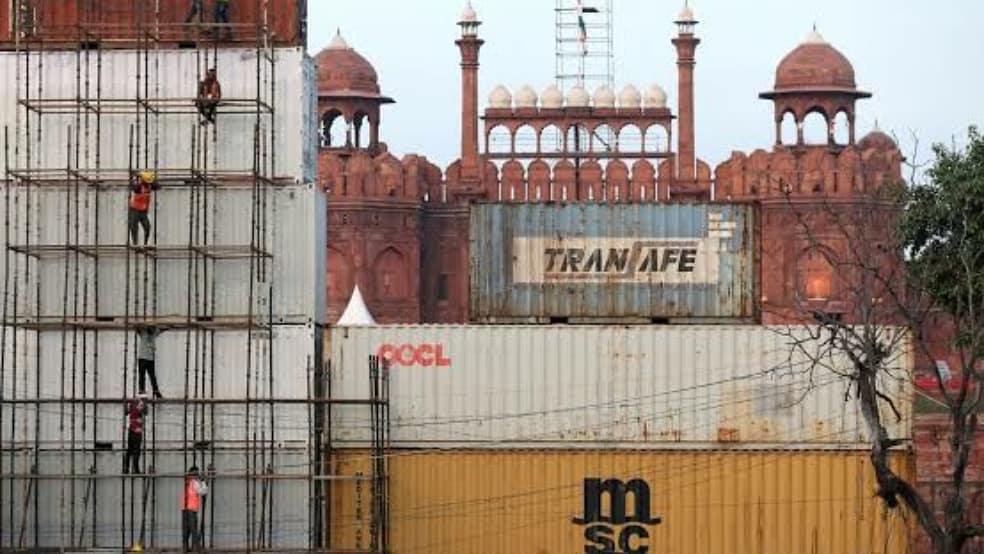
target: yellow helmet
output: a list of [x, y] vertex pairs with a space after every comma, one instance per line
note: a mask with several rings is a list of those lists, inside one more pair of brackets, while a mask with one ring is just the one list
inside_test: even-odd
[[139, 179], [143, 182], [148, 184], [152, 184], [156, 179], [154, 173], [150, 171], [142, 171], [138, 173]]

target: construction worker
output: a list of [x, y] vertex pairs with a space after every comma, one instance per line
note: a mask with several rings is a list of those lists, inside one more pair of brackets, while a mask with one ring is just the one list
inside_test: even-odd
[[154, 173], [149, 171], [140, 171], [131, 182], [131, 190], [128, 213], [128, 225], [131, 244], [136, 245], [138, 240], [137, 233], [138, 225], [144, 229], [144, 239], [143, 244], [148, 245], [151, 227], [148, 215], [151, 201], [152, 191], [159, 189]]
[[[216, 37], [221, 39], [221, 35], [223, 30], [225, 31], [225, 40], [230, 41], [232, 40], [232, 31], [229, 25], [229, 0], [216, 0], [215, 9], [215, 23], [217, 27], [216, 32]], [[219, 25], [224, 25], [224, 27], [219, 27]]]
[[155, 365], [156, 351], [156, 340], [162, 331], [158, 328], [154, 326], [150, 326], [137, 331], [137, 351], [139, 378], [139, 391], [141, 395], [145, 393], [146, 377], [149, 375], [155, 399], [161, 399], [162, 395], [159, 389], [156, 377]]
[[[198, 514], [201, 509], [203, 497], [208, 494], [208, 487], [201, 478], [197, 466], [193, 466], [189, 468], [185, 478], [181, 503], [182, 513], [182, 530], [184, 551], [189, 552], [192, 548], [199, 551], [202, 547], [202, 539], [198, 524]], [[188, 546], [191, 541], [191, 547]]]
[[217, 78], [217, 73], [215, 68], [209, 68], [205, 77], [199, 84], [196, 104], [199, 112], [203, 118], [200, 124], [205, 125], [209, 123], [215, 124], [216, 112], [217, 105], [222, 96], [221, 86]]
[[203, 22], [203, 17], [204, 11], [203, 4], [203, 0], [191, 0], [191, 4], [189, 12], [185, 20], [185, 24], [190, 24], [197, 15], [199, 25]]
[[144, 417], [148, 411], [144, 395], [140, 394], [136, 397], [127, 401], [125, 405], [125, 414], [127, 418], [127, 442], [123, 465], [123, 473], [128, 475], [132, 466], [132, 474], [142, 474], [139, 465], [144, 427]]

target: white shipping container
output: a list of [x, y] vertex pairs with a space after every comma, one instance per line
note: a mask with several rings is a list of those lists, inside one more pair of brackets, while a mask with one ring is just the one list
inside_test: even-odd
[[[197, 459], [185, 452], [145, 452], [141, 465], [154, 465], [157, 476], [151, 480], [118, 477], [122, 467], [122, 452], [42, 452], [38, 460], [38, 472], [42, 477], [33, 482], [38, 489], [38, 546], [57, 549], [69, 545], [85, 544], [118, 551], [131, 549], [132, 544], [121, 544], [121, 537], [144, 532], [144, 545], [173, 550], [180, 548], [182, 539], [180, 503], [184, 471], [194, 462], [203, 470], [212, 464], [217, 476], [210, 481], [206, 507], [206, 536], [212, 537], [214, 548], [247, 551], [250, 513], [249, 493], [256, 481], [245, 477], [247, 465], [256, 454], [252, 451], [220, 450], [213, 455], [208, 451]], [[272, 496], [273, 513], [268, 515], [275, 531], [271, 537], [272, 547], [291, 551], [307, 549], [312, 531], [310, 517], [311, 480], [307, 479], [310, 453], [307, 449], [273, 448], [266, 451], [268, 464], [279, 478], [266, 481], [261, 490]], [[18, 525], [24, 520], [24, 545], [35, 545], [34, 490], [25, 479], [16, 477], [0, 503], [5, 516], [13, 505]], [[23, 477], [34, 461], [32, 456], [16, 458], [12, 472]], [[53, 476], [70, 475], [84, 476], [94, 467], [99, 477], [64, 480]], [[252, 517], [255, 525], [264, 520], [261, 504], [258, 500]], [[145, 485], [153, 485], [148, 490], [146, 504], [142, 501]], [[254, 466], [253, 472], [262, 472], [263, 468]]]
[[[99, 165], [102, 169], [126, 169], [130, 167], [130, 129], [133, 125], [141, 150], [136, 159], [153, 161], [157, 149], [157, 168], [186, 169], [192, 167], [191, 137], [199, 125], [193, 102], [201, 75], [207, 65], [215, 65], [224, 99], [235, 106], [219, 106], [215, 138], [208, 127], [208, 168], [223, 171], [247, 171], [253, 168], [255, 114], [237, 112], [256, 111], [257, 84], [257, 53], [255, 49], [219, 49], [212, 64], [212, 52], [199, 56], [195, 50], [151, 50], [138, 80], [138, 61], [142, 66], [146, 59], [134, 50], [93, 51], [76, 56], [72, 51], [46, 51], [43, 56], [0, 52], [0, 128], [9, 127], [11, 137], [25, 146], [29, 111], [17, 100], [64, 100], [78, 97], [104, 100], [97, 150], [94, 117], [89, 113], [89, 134], [80, 131], [79, 168], [94, 168], [97, 152], [101, 157]], [[271, 139], [269, 115], [263, 115], [261, 126], [273, 176], [301, 182], [315, 181], [317, 169], [317, 120], [313, 62], [301, 47], [273, 49], [276, 82], [271, 95], [269, 62], [261, 61], [260, 100], [273, 108], [275, 122]], [[22, 147], [11, 161], [12, 168], [65, 168], [69, 152], [74, 153], [74, 130], [79, 124], [74, 113], [49, 113], [42, 116], [41, 141], [37, 135], [37, 115], [30, 116], [33, 133], [31, 160], [28, 166], [27, 149]], [[169, 107], [178, 98], [182, 114], [171, 108], [162, 109], [160, 115], [137, 118], [134, 113], [114, 115], [120, 100], [130, 99], [133, 106], [138, 95], [159, 106], [157, 99], [167, 99]], [[42, 109], [52, 109], [51, 104], [41, 104]]]
[[[36, 437], [41, 448], [48, 450], [92, 446], [93, 440], [113, 443], [123, 448], [125, 421], [122, 398], [136, 391], [137, 370], [134, 336], [115, 331], [77, 333], [17, 331], [17, 353], [14, 357], [14, 334], [9, 330], [4, 369], [3, 398], [21, 401], [42, 398], [43, 404], [12, 402], [1, 407], [6, 422], [13, 422], [14, 435], [4, 428], [3, 443], [33, 445]], [[191, 403], [169, 402], [155, 404], [146, 422], [148, 433], [160, 447], [182, 448], [187, 431], [188, 440], [203, 439], [234, 446], [246, 440], [247, 418], [250, 430], [273, 432], [272, 441], [287, 444], [306, 444], [310, 437], [310, 406], [303, 402], [310, 397], [320, 330], [312, 326], [274, 326], [272, 344], [262, 337], [254, 338], [250, 368], [250, 397], [292, 400], [296, 402], [252, 404], [247, 415], [246, 403]], [[164, 332], [156, 342], [156, 376], [165, 399], [175, 400], [187, 397], [225, 401], [246, 399], [248, 337], [246, 331], [216, 331], [213, 348], [207, 332], [199, 335], [178, 329]], [[98, 404], [70, 401], [74, 398], [103, 400]], [[273, 359], [271, 375], [268, 360]]]
[[[786, 328], [750, 326], [387, 326], [332, 328], [328, 333], [332, 398], [369, 399], [368, 356], [376, 354], [392, 358], [389, 374], [389, 411], [393, 447], [558, 448], [596, 447], [639, 448], [867, 448], [866, 428], [847, 382], [820, 368], [810, 376], [803, 356], [792, 352]], [[902, 414], [902, 421], [886, 420], [891, 437], [910, 438], [912, 354], [906, 346], [893, 359], [893, 378], [883, 384]], [[333, 439], [359, 447], [365, 444], [370, 426], [368, 408], [336, 405], [331, 416]], [[847, 368], [846, 357], [824, 360], [828, 366]]]
[[[127, 295], [127, 260], [122, 246], [127, 244], [126, 211], [127, 191], [118, 189], [98, 192], [98, 211], [93, 189], [78, 195], [79, 203], [91, 208], [72, 211], [76, 193], [57, 186], [31, 191], [33, 221], [29, 226], [23, 205], [27, 202], [28, 192], [16, 187], [11, 190], [11, 205], [19, 210], [10, 212], [10, 244], [19, 247], [41, 245], [62, 250], [46, 254], [41, 260], [10, 252], [8, 290], [13, 293], [14, 279], [19, 279], [18, 317], [60, 318], [67, 306], [68, 314], [95, 315], [108, 316], [123, 317]], [[221, 248], [234, 247], [240, 258], [194, 263], [187, 248], [192, 234], [189, 215], [191, 200], [189, 187], [159, 189], [150, 217], [156, 244], [162, 250], [175, 247], [184, 253], [158, 256], [156, 265], [151, 257], [132, 252], [130, 261], [129, 314], [144, 313], [144, 307], [160, 316], [181, 317], [189, 313], [189, 295], [192, 315], [203, 313], [218, 316], [244, 316], [249, 312], [250, 260], [246, 256], [253, 237], [252, 212], [254, 196], [249, 188], [221, 188], [207, 192], [207, 217], [199, 217], [195, 243]], [[268, 272], [253, 282], [253, 313], [272, 314], [275, 323], [292, 324], [322, 323], [324, 319], [325, 197], [320, 188], [310, 183], [269, 188], [264, 200], [266, 225], [260, 229], [267, 234], [256, 241], [270, 257]], [[95, 256], [69, 254], [64, 244], [115, 246], [114, 252], [104, 248]], [[0, 187], [0, 210], [6, 206], [8, 189]], [[41, 287], [40, 311], [35, 300], [39, 280]], [[273, 306], [269, 306], [269, 285], [273, 285]], [[0, 262], [0, 276], [9, 268]]]

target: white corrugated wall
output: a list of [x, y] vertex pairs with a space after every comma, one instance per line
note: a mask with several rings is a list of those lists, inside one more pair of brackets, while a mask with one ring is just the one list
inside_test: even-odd
[[[390, 424], [393, 447], [469, 447], [782, 448], [868, 448], [857, 403], [846, 399], [847, 383], [824, 369], [808, 375], [804, 357], [791, 351], [786, 328], [750, 326], [391, 326], [335, 328], [329, 333], [333, 398], [369, 398], [367, 358], [384, 347], [396, 355], [390, 373]], [[901, 422], [887, 422], [892, 437], [910, 437], [909, 382], [912, 366], [911, 355], [903, 348], [895, 359], [898, 381], [884, 384], [904, 414]], [[363, 445], [369, 425], [368, 410], [344, 406], [333, 408], [332, 429], [334, 439], [354, 446]], [[847, 359], [834, 357], [824, 362], [846, 368]]]
[[[39, 60], [35, 53], [28, 57], [11, 52], [0, 52], [0, 129], [8, 125], [12, 137], [19, 136], [21, 147], [12, 159], [13, 167], [27, 168], [27, 112], [18, 99], [73, 99], [81, 86], [82, 98], [135, 99], [138, 92], [137, 70], [138, 56], [134, 50], [108, 51], [84, 53], [49, 51]], [[273, 175], [309, 183], [316, 179], [317, 125], [313, 62], [301, 48], [274, 49], [276, 82], [272, 101], [276, 119], [273, 141], [268, 147], [276, 152]], [[150, 117], [149, 140], [139, 139], [153, 161], [155, 144], [159, 168], [189, 168], [192, 164], [191, 136], [197, 125], [197, 115], [191, 107], [207, 58], [203, 52], [200, 60], [195, 50], [161, 50], [148, 53], [149, 68], [141, 77], [150, 89], [145, 93], [142, 84], [140, 95], [150, 98], [187, 99], [184, 115], [162, 113], [157, 119]], [[253, 141], [256, 116], [249, 114], [224, 114], [220, 105], [215, 141], [208, 145], [210, 166], [224, 170], [250, 170], [253, 166]], [[66, 148], [75, 135], [68, 130], [80, 126], [74, 113], [43, 115], [43, 134], [37, 136], [37, 116], [32, 116], [31, 167], [58, 168], [67, 165]], [[249, 102], [257, 98], [256, 49], [223, 49], [217, 52], [217, 71], [225, 99]], [[98, 151], [101, 169], [126, 169], [130, 167], [130, 128], [147, 129], [146, 123], [130, 115], [102, 115]], [[95, 145], [95, 118], [89, 118], [89, 141], [82, 137], [78, 167], [95, 167], [97, 150], [84, 144]], [[263, 101], [271, 102], [269, 86], [261, 82]], [[262, 125], [269, 143], [269, 116], [263, 116]], [[265, 77], [268, 73], [268, 62], [261, 63]], [[18, 122], [20, 134], [14, 135]], [[96, 86], [101, 79], [101, 92]]]

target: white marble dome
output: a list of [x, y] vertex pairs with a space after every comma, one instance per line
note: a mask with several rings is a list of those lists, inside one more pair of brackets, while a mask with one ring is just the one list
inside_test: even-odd
[[689, 4], [685, 4], [684, 8], [680, 11], [677, 17], [677, 21], [686, 22], [691, 22], [695, 21], [695, 16], [693, 11]]
[[606, 85], [601, 85], [594, 91], [593, 100], [594, 106], [598, 108], [615, 108], [616, 96], [613, 90]]
[[590, 103], [590, 96], [583, 86], [575, 85], [567, 92], [566, 105], [569, 107], [588, 107]]
[[459, 18], [459, 22], [466, 23], [473, 23], [478, 21], [478, 17], [476, 12], [473, 7], [470, 1], [466, 3], [466, 4]]
[[532, 87], [528, 85], [524, 85], [516, 91], [514, 97], [515, 107], [520, 108], [535, 108], [537, 104], [538, 98], [536, 93]]
[[508, 109], [512, 107], [512, 95], [506, 87], [502, 85], [498, 85], [493, 89], [489, 95], [488, 101], [489, 107], [497, 109]]
[[543, 90], [540, 96], [540, 102], [541, 108], [557, 109], [562, 107], [563, 103], [563, 95], [556, 85], [551, 84]]
[[650, 108], [665, 108], [667, 101], [667, 95], [663, 88], [657, 84], [653, 84], [647, 89], [644, 101], [645, 107]]
[[621, 108], [639, 108], [642, 101], [641, 94], [635, 86], [629, 84], [623, 88], [619, 96], [619, 103]]

